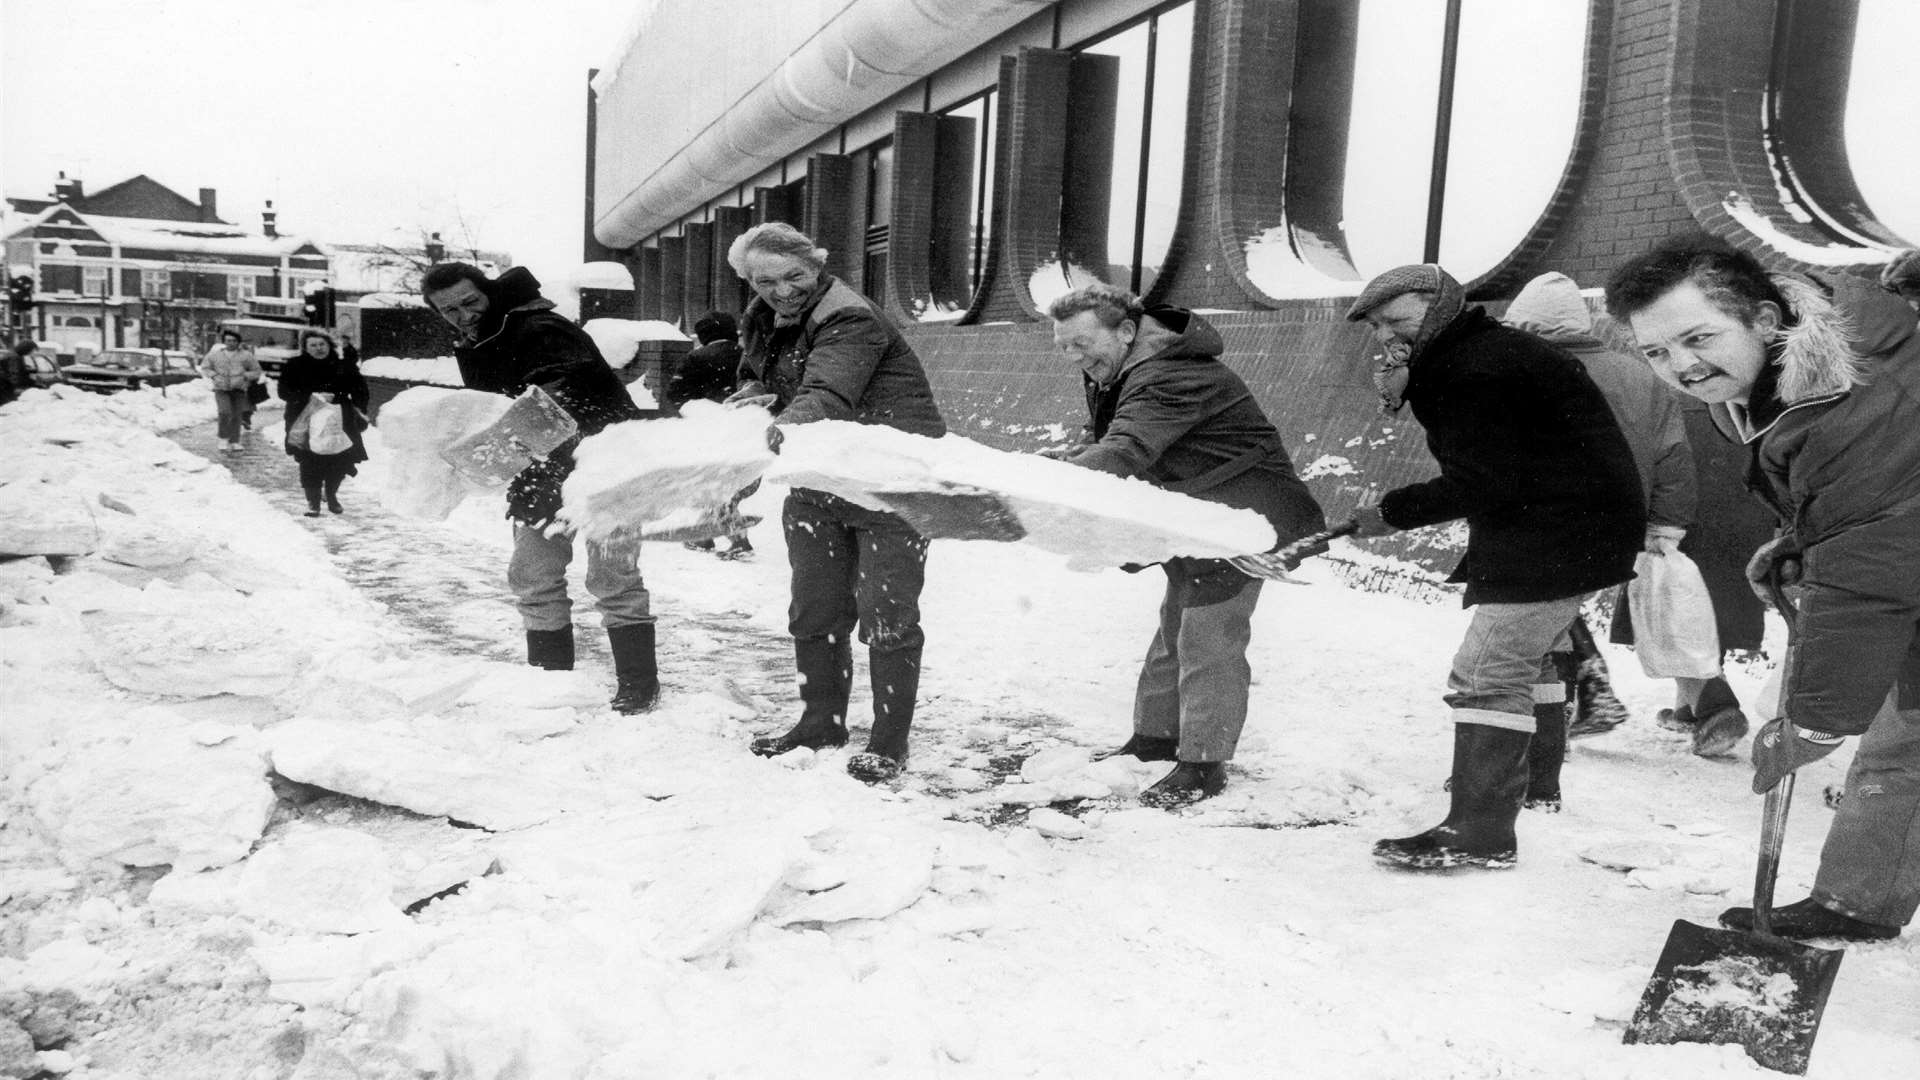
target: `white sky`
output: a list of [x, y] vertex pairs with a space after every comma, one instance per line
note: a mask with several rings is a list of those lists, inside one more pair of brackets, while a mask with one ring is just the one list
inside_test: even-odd
[[556, 284], [581, 260], [586, 71], [606, 62], [638, 0], [200, 0], [0, 0], [0, 173], [8, 196], [46, 197], [60, 169], [82, 179], [90, 192], [143, 172], [192, 199], [200, 187], [214, 187], [222, 218], [257, 230], [263, 200], [274, 199], [282, 230], [337, 242], [377, 242], [434, 229], [460, 244], [463, 218], [473, 246], [506, 252]]

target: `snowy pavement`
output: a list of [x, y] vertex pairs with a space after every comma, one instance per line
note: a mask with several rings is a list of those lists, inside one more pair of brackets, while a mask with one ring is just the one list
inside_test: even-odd
[[[1706, 923], [1750, 888], [1759, 811], [1744, 762], [1701, 760], [1647, 720], [1668, 694], [1619, 649], [1609, 659], [1636, 723], [1574, 748], [1564, 814], [1522, 816], [1520, 865], [1509, 873], [1419, 877], [1376, 867], [1368, 845], [1439, 820], [1450, 736], [1437, 695], [1465, 617], [1458, 607], [1348, 589], [1327, 561], [1266, 592], [1255, 621], [1253, 714], [1226, 795], [1181, 814], [1142, 809], [1128, 796], [1157, 769], [1089, 765], [1087, 752], [1125, 737], [1134, 674], [1154, 625], [1158, 574], [1072, 573], [1058, 556], [1009, 544], [937, 542], [929, 560], [923, 705], [908, 775], [896, 789], [869, 789], [844, 775], [845, 751], [762, 762], [744, 750], [750, 735], [783, 728], [796, 712], [784, 627], [787, 570], [776, 526], [757, 526], [751, 562], [649, 544], [642, 558], [661, 628], [664, 698], [653, 714], [617, 717], [596, 619], [580, 604], [581, 670], [567, 675], [526, 670], [503, 581], [508, 531], [494, 500], [473, 499], [443, 525], [412, 523], [378, 509], [379, 456], [342, 490], [348, 513], [308, 520], [270, 412], [241, 456], [212, 450], [210, 404], [145, 394], [59, 402], [42, 393], [0, 412], [0, 481], [83, 493], [97, 509], [99, 553], [0, 567], [0, 1013], [28, 1022], [45, 1068], [83, 1079], [511, 1077], [1672, 1077], [1764, 1075], [1736, 1047], [1621, 1047], [1620, 1033], [1675, 917]], [[1809, 1076], [1852, 1076], [1920, 1058], [1920, 936], [1848, 948]], [[1845, 753], [1809, 768], [1793, 813], [1779, 896], [1805, 895], [1828, 817], [1820, 792], [1843, 772]], [[1751, 700], [1765, 671], [1735, 671], [1736, 689]], [[747, 503], [777, 523], [777, 491]], [[866, 703], [857, 661], [854, 724]]]

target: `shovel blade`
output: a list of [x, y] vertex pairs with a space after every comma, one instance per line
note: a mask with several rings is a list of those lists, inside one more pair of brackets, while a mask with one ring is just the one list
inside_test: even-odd
[[874, 492], [873, 496], [928, 539], [983, 540], [1005, 542], [1019, 541], [1027, 534], [1015, 511], [996, 494], [981, 489], [957, 485], [946, 485], [937, 490], [891, 491]]
[[1753, 1060], [1769, 1069], [1796, 1075], [1804, 1075], [1827, 1001], [1844, 953], [1735, 930], [1708, 928], [1677, 919], [1623, 1039], [1626, 1044], [1690, 1042], [1712, 1044], [1740, 1043]]
[[441, 457], [464, 477], [483, 485], [504, 485], [535, 460], [544, 458], [578, 433], [578, 425], [559, 403], [539, 386], [529, 387], [494, 423], [442, 449]]

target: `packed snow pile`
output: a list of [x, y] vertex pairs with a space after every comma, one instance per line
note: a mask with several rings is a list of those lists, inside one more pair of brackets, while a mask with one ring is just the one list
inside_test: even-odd
[[415, 387], [400, 393], [380, 409], [377, 426], [386, 455], [382, 502], [390, 511], [424, 521], [444, 521], [467, 495], [487, 490], [464, 478], [440, 455], [443, 450], [496, 422], [513, 405], [513, 398], [481, 391]]
[[456, 358], [451, 356], [402, 358], [390, 356], [378, 356], [363, 361], [359, 367], [364, 376], [414, 383], [423, 383], [451, 387], [464, 386]]
[[[583, 440], [575, 452], [577, 467], [564, 484], [562, 519], [586, 539], [599, 541], [646, 535], [720, 519], [744, 489], [756, 482], [774, 459], [765, 437], [772, 418], [765, 409], [754, 407], [727, 408], [702, 401], [690, 402], [679, 419], [621, 422]], [[712, 536], [731, 531], [720, 527]]]
[[686, 342], [690, 339], [672, 324], [657, 320], [633, 320], [609, 318], [587, 320], [582, 328], [594, 342], [599, 351], [610, 367], [617, 369], [625, 368], [635, 357], [641, 342], [656, 341]]
[[883, 426], [830, 421], [784, 427], [785, 441], [768, 481], [823, 490], [874, 509], [889, 509], [883, 497], [890, 492], [936, 492], [953, 487], [991, 493], [1012, 511], [1027, 534], [1021, 542], [1067, 557], [1069, 568], [1084, 570], [1160, 562], [1175, 556], [1226, 557], [1268, 551], [1277, 541], [1271, 526], [1258, 514], [1167, 491], [1140, 480], [1122, 478], [1043, 457], [999, 451], [957, 436], [930, 439]]

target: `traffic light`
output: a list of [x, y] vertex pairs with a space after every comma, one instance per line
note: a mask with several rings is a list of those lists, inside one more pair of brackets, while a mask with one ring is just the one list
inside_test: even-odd
[[34, 279], [29, 275], [17, 275], [8, 280], [8, 293], [10, 306], [14, 311], [23, 312], [30, 310], [34, 305]]
[[308, 292], [305, 299], [304, 310], [309, 325], [324, 327], [332, 327], [334, 315], [334, 297], [332, 288], [322, 287]]

